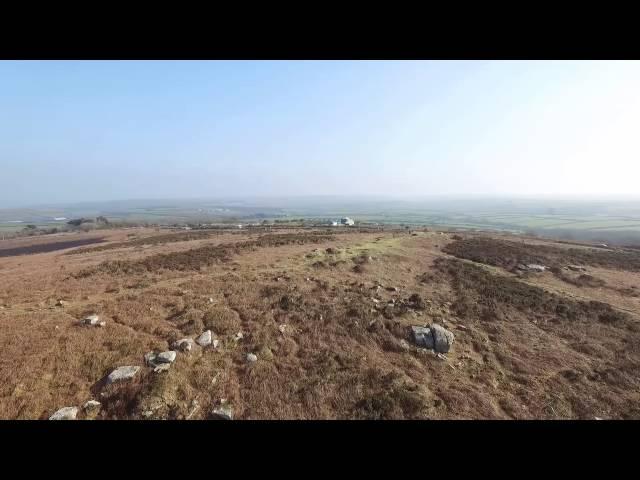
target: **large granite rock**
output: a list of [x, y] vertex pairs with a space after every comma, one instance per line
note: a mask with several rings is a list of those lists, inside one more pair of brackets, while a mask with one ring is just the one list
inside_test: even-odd
[[450, 349], [454, 341], [454, 337], [453, 333], [441, 326], [437, 324], [432, 324], [431, 329], [434, 345], [434, 350], [439, 353], [447, 353]]
[[427, 327], [419, 326], [411, 326], [414, 341], [417, 346], [424, 348], [430, 349], [434, 348], [434, 341], [431, 329]]

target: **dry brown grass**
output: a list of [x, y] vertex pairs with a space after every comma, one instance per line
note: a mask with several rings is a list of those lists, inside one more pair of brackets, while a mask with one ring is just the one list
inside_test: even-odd
[[78, 248], [66, 253], [69, 255], [73, 255], [99, 252], [123, 248], [165, 244], [169, 243], [189, 241], [207, 239], [214, 235], [221, 235], [222, 231], [197, 231], [193, 232], [186, 232], [147, 236], [148, 237], [129, 239], [123, 242], [114, 242], [104, 245], [87, 248]]
[[526, 264], [535, 263], [560, 268], [568, 264], [586, 265], [632, 271], [640, 271], [640, 251], [625, 249], [614, 250], [590, 248], [569, 248], [565, 246], [536, 244], [529, 242], [498, 239], [487, 236], [477, 236], [468, 238], [461, 238], [445, 246], [443, 251], [457, 257], [471, 260], [512, 270], [520, 263]]
[[[430, 232], [415, 237], [403, 232], [362, 233], [347, 230], [331, 236], [323, 232], [291, 231], [284, 234], [255, 236], [243, 232], [200, 239], [197, 247], [181, 242], [153, 245], [151, 251], [120, 253], [108, 250], [85, 255], [64, 255], [58, 252], [0, 260], [4, 274], [0, 283], [0, 393], [0, 418], [46, 418], [61, 406], [80, 405], [92, 397], [104, 403], [98, 419], [204, 419], [225, 398], [239, 419], [561, 418], [638, 418], [638, 320], [604, 304], [581, 301], [526, 284], [521, 279], [433, 261], [443, 256], [436, 246], [448, 240]], [[197, 335], [208, 328], [221, 343], [218, 349], [195, 347], [191, 354], [180, 353], [168, 373], [155, 374], [142, 362], [145, 352], [167, 350], [174, 339]], [[445, 361], [406, 345], [410, 324], [441, 323], [453, 331], [457, 338]], [[131, 384], [104, 387], [103, 378], [121, 364], [144, 367]], [[105, 328], [78, 327], [79, 318], [95, 311], [108, 323]], [[245, 361], [250, 351], [258, 356], [256, 364]], [[62, 308], [54, 306], [59, 297], [70, 302]], [[585, 288], [584, 295], [596, 295], [596, 289]], [[239, 342], [232, 337], [241, 330], [244, 336]], [[606, 284], [617, 285], [609, 275]]]

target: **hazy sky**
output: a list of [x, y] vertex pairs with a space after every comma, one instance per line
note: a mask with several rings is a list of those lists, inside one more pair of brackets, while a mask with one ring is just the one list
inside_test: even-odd
[[0, 208], [41, 203], [142, 198], [176, 198], [251, 195], [369, 194], [396, 195], [466, 194], [635, 194], [640, 192], [640, 62], [498, 61], [401, 61], [165, 62], [131, 61], [107, 62], [26, 62], [0, 61]]

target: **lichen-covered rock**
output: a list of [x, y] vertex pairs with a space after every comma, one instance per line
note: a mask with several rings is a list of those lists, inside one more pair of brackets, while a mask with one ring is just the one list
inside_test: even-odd
[[184, 338], [179, 340], [178, 340], [172, 344], [172, 348], [185, 352], [191, 351], [193, 347], [194, 340], [190, 338]]
[[145, 364], [148, 366], [152, 367], [156, 366], [156, 358], [157, 354], [154, 352], [149, 352], [144, 355]]
[[208, 330], [204, 332], [196, 339], [196, 343], [201, 346], [204, 347], [208, 346], [212, 344], [212, 334], [211, 330]]
[[160, 353], [155, 356], [154, 363], [167, 363], [169, 364], [173, 362], [176, 358], [176, 352], [174, 351], [166, 351]]
[[437, 324], [431, 324], [431, 330], [433, 337], [434, 346], [434, 350], [439, 353], [447, 353], [450, 349], [454, 341], [454, 337], [453, 333], [441, 326]]
[[88, 411], [94, 411], [100, 408], [101, 408], [101, 403], [95, 400], [88, 400], [83, 406], [83, 410]]
[[78, 407], [63, 407], [50, 416], [48, 420], [75, 420], [78, 412]]
[[412, 326], [411, 328], [414, 341], [417, 346], [424, 348], [430, 349], [434, 348], [434, 340], [431, 329], [427, 327], [419, 326]]
[[107, 378], [107, 384], [110, 384], [125, 381], [131, 380], [138, 372], [141, 368], [138, 366], [121, 366], [111, 372]]
[[96, 314], [92, 314], [84, 318], [82, 322], [86, 325], [93, 326], [95, 326], [99, 324], [99, 316]]

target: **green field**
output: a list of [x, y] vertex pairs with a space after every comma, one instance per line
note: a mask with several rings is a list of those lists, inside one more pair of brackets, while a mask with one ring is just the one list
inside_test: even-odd
[[[350, 198], [288, 199], [205, 201], [144, 200], [82, 204], [60, 207], [0, 210], [0, 233], [6, 234], [22, 230], [28, 224], [49, 228], [67, 226], [65, 221], [53, 221], [54, 217], [79, 218], [94, 218], [102, 214], [112, 223], [154, 224], [159, 225], [217, 223], [254, 223], [301, 219], [318, 223], [334, 221], [347, 216], [360, 223], [368, 223], [484, 230], [497, 230], [562, 238], [607, 240], [614, 239], [640, 241], [640, 201], [589, 201], [500, 199], [439, 199], [415, 201], [382, 199], [368, 200]], [[8, 223], [20, 219], [25, 223]]]

